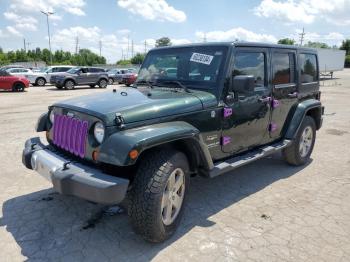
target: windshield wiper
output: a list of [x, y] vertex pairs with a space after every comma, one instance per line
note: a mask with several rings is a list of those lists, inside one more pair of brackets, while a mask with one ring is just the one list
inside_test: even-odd
[[135, 82], [133, 86], [135, 88], [139, 87], [138, 86], [138, 85], [142, 84], [140, 85], [145, 85], [153, 89], [155, 84], [156, 83], [146, 80], [142, 80]]
[[186, 86], [179, 81], [175, 80], [169, 80], [167, 81], [162, 81], [162, 83], [169, 84], [176, 84], [183, 89], [184, 89], [185, 92], [190, 93], [190, 92], [187, 87], [188, 86]]

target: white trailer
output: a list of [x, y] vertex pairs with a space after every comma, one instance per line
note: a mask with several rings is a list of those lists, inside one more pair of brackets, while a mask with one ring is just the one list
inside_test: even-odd
[[337, 71], [341, 71], [344, 69], [345, 57], [345, 50], [331, 49], [317, 48], [318, 53], [319, 69], [321, 77], [322, 76], [329, 76], [333, 77], [333, 73]]

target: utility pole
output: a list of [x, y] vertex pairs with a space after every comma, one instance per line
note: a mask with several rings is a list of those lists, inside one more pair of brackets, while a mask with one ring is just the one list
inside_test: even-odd
[[126, 56], [128, 59], [129, 53], [129, 36], [128, 34], [127, 41], [127, 52]]
[[147, 42], [145, 39], [144, 44], [144, 52], [146, 55], [147, 51]]
[[50, 62], [52, 65], [52, 57], [51, 42], [50, 32], [49, 23], [49, 16], [55, 13], [51, 12], [46, 11], [48, 12], [41, 11], [41, 14], [42, 12], [45, 16], [46, 15], [47, 20], [47, 24], [48, 38], [49, 42], [50, 58]]
[[29, 52], [29, 46], [33, 43], [31, 42], [26, 42], [27, 49]]
[[76, 36], [75, 45], [75, 53], [78, 54], [79, 52], [79, 40], [78, 36]]
[[131, 42], [131, 57], [134, 57], [134, 44], [132, 39]]
[[303, 42], [306, 32], [305, 34], [304, 28], [304, 26], [302, 32], [302, 33], [299, 34], [300, 38], [300, 46], [304, 45], [303, 44]]
[[24, 50], [26, 53], [26, 42], [25, 38], [23, 38]]
[[102, 42], [100, 39], [99, 44], [100, 58], [102, 55], [101, 56], [102, 53]]

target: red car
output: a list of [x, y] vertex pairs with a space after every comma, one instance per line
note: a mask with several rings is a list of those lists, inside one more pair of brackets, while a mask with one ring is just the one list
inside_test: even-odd
[[135, 73], [129, 72], [131, 73], [128, 73], [124, 75], [123, 75], [122, 79], [122, 83], [123, 83], [127, 86], [129, 86], [133, 84], [136, 80], [137, 78], [137, 74]]
[[11, 90], [17, 92], [22, 92], [27, 88], [29, 87], [30, 81], [26, 78], [21, 76], [17, 76], [11, 75], [7, 72], [3, 70], [0, 70], [0, 90]]

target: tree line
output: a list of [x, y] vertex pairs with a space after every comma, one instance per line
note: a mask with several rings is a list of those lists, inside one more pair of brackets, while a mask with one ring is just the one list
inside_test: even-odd
[[[106, 64], [106, 60], [105, 57], [97, 55], [88, 49], [80, 49], [77, 54], [69, 52], [70, 51], [57, 50], [51, 53], [52, 55], [52, 63], [55, 64], [77, 65], [82, 66], [90, 66], [96, 64]], [[0, 46], [0, 65], [4, 65], [13, 63], [18, 62], [27, 62], [44, 61], [47, 65], [51, 64], [50, 50], [37, 48], [32, 50], [20, 50], [4, 52]]]

